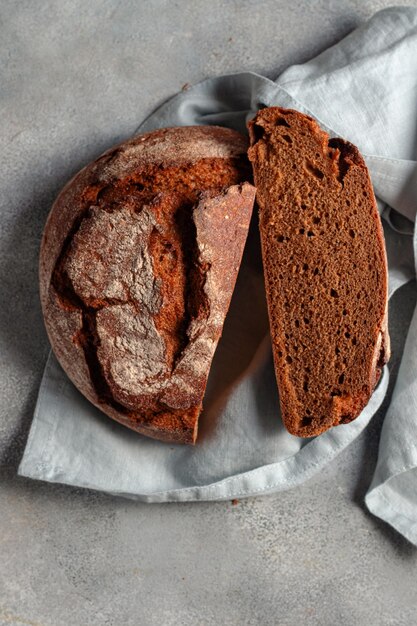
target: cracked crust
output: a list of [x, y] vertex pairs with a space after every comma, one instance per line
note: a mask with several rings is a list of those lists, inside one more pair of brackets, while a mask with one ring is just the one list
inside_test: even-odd
[[250, 141], [249, 158], [252, 162], [260, 212], [260, 229], [272, 343], [283, 421], [290, 433], [304, 437], [315, 436], [339, 424], [347, 423], [356, 418], [367, 403], [390, 355], [387, 321], [387, 264], [382, 227], [366, 165], [357, 148], [340, 138], [330, 139], [313, 119], [296, 111], [272, 107], [261, 110], [249, 124]]
[[239, 268], [251, 215], [255, 190], [246, 180], [248, 173], [245, 157], [247, 146], [244, 137], [231, 130], [215, 127], [187, 127], [160, 130], [132, 139], [109, 151], [85, 168], [67, 184], [52, 208], [45, 229], [40, 254], [40, 292], [46, 327], [55, 354], [71, 380], [90, 401], [113, 419], [145, 435], [166, 441], [193, 443], [197, 434], [197, 423], [211, 362], [220, 336]]

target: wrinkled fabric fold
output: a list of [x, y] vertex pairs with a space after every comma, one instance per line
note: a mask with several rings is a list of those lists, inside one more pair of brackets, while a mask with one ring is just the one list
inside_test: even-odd
[[[324, 467], [365, 428], [383, 400], [388, 384], [387, 367], [367, 407], [357, 420], [309, 440], [300, 440], [287, 433], [281, 423], [268, 329], [258, 233], [252, 227], [232, 304], [210, 375], [201, 424], [201, 436], [195, 448], [167, 444], [147, 439], [112, 422], [86, 401], [66, 377], [52, 354], [47, 362], [31, 429], [19, 473], [33, 478], [91, 488], [150, 502], [229, 499], [279, 491], [297, 486]], [[340, 135], [358, 145], [366, 160], [383, 217], [389, 265], [389, 295], [415, 276], [412, 238], [405, 229], [395, 228], [392, 209], [413, 222], [417, 208], [417, 9], [403, 7], [382, 10], [340, 42], [306, 64], [289, 67], [276, 81], [249, 72], [208, 79], [178, 94], [147, 118], [135, 132], [144, 132], [164, 126], [203, 124], [224, 125], [246, 133], [246, 124], [260, 107], [276, 105], [296, 109], [314, 117], [331, 136]], [[417, 545], [417, 360], [417, 316], [415, 312], [392, 401], [384, 421], [376, 473], [366, 499], [367, 507]]]

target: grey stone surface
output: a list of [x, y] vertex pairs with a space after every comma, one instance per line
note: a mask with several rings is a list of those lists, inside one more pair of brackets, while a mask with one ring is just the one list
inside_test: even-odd
[[[0, 145], [1, 149], [0, 192], [0, 303], [0, 624], [43, 626], [134, 625], [317, 625], [324, 626], [413, 625], [417, 623], [416, 550], [390, 528], [367, 513], [362, 502], [374, 469], [383, 410], [375, 417], [366, 432], [320, 475], [295, 491], [232, 503], [146, 505], [63, 486], [43, 484], [16, 477], [48, 348], [37, 296], [37, 256], [42, 227], [53, 199], [65, 181], [86, 162], [117, 141], [130, 135], [146, 114], [184, 85], [221, 73], [252, 69], [273, 78], [290, 64], [303, 62], [339, 39], [375, 11], [390, 4], [381, 0], [318, 1], [200, 0], [111, 1], [107, 0], [26, 1], [0, 0]], [[394, 380], [406, 328], [414, 305], [415, 283], [397, 293], [391, 306]]]

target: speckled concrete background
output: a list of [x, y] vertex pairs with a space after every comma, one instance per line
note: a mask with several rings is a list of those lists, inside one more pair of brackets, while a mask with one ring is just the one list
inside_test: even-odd
[[[37, 257], [41, 231], [49, 208], [60, 187], [84, 164], [118, 140], [127, 137], [153, 108], [188, 83], [221, 73], [252, 69], [273, 78], [290, 64], [304, 62], [345, 35], [374, 12], [390, 4], [381, 0], [319, 1], [199, 0], [112, 1], [108, 0], [0, 1], [0, 144], [1, 148], [0, 339], [0, 464], [0, 625], [50, 626], [127, 625], [226, 625], [412, 626], [417, 623], [416, 550], [392, 530], [367, 513], [362, 502], [375, 465], [382, 412], [377, 415], [366, 432], [320, 475], [295, 491], [238, 503], [143, 505], [90, 492], [15, 478], [27, 434], [36, 394], [48, 348], [37, 297]], [[406, 328], [414, 305], [415, 283], [398, 292], [391, 307], [395, 375]]]

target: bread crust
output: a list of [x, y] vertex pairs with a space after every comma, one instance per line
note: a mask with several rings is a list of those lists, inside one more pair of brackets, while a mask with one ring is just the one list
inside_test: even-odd
[[[255, 194], [254, 186], [244, 181], [247, 177], [244, 162], [247, 146], [245, 138], [234, 131], [218, 127], [183, 127], [159, 130], [136, 137], [109, 150], [82, 170], [65, 186], [53, 206], [46, 223], [40, 251], [40, 295], [46, 328], [53, 349], [61, 365], [75, 385], [95, 406], [115, 420], [140, 433], [160, 440], [193, 444], [197, 435], [197, 423], [212, 358], [220, 336], [239, 268], [249, 225]], [[182, 300], [182, 326], [174, 329], [164, 320], [179, 287], [189, 289]], [[167, 249], [161, 268], [176, 277], [169, 294], [165, 288], [164, 277], [157, 275], [158, 258], [152, 256], [151, 237]], [[200, 165], [217, 168], [213, 176], [199, 170]], [[194, 310], [187, 313], [187, 298], [195, 299]], [[181, 226], [173, 220], [179, 210], [185, 223]], [[189, 239], [182, 241], [184, 228]]]
[[[258, 203], [260, 208], [260, 228], [266, 288], [276, 375], [280, 396], [282, 419], [289, 432], [300, 437], [316, 436], [336, 425], [350, 422], [357, 417], [367, 403], [390, 355], [388, 328], [388, 279], [386, 254], [382, 227], [371, 183], [364, 160], [356, 147], [340, 138], [330, 139], [313, 119], [293, 110], [271, 107], [260, 111], [248, 125], [250, 138], [249, 158], [253, 164]], [[364, 313], [368, 338], [358, 329], [352, 294], [347, 293], [337, 265], [341, 264], [352, 273], [364, 277], [368, 271], [367, 246], [374, 257], [367, 281], [367, 293], [373, 295], [373, 313]], [[345, 206], [346, 216], [333, 212], [333, 219], [340, 220], [340, 230], [332, 235], [341, 241], [337, 244], [327, 238], [324, 225], [329, 218], [329, 207], [333, 201], [342, 209], [344, 198], [348, 199]], [[371, 224], [368, 242], [353, 230], [358, 214]], [[348, 194], [355, 190], [355, 184], [360, 185], [360, 199], [352, 212], [354, 201]], [[314, 342], [309, 338], [313, 332], [334, 332], [334, 337], [327, 334]], [[354, 265], [348, 265], [353, 244], [358, 256]], [[357, 290], [358, 304], [363, 304], [364, 297], [358, 285], [351, 282]], [[358, 381], [354, 374], [361, 366], [364, 379]], [[374, 268], [378, 277], [375, 283], [371, 277]], [[337, 288], [329, 280], [339, 281]], [[320, 265], [311, 273], [318, 260]], [[355, 366], [355, 355], [360, 361]], [[298, 302], [293, 301], [297, 291]]]

